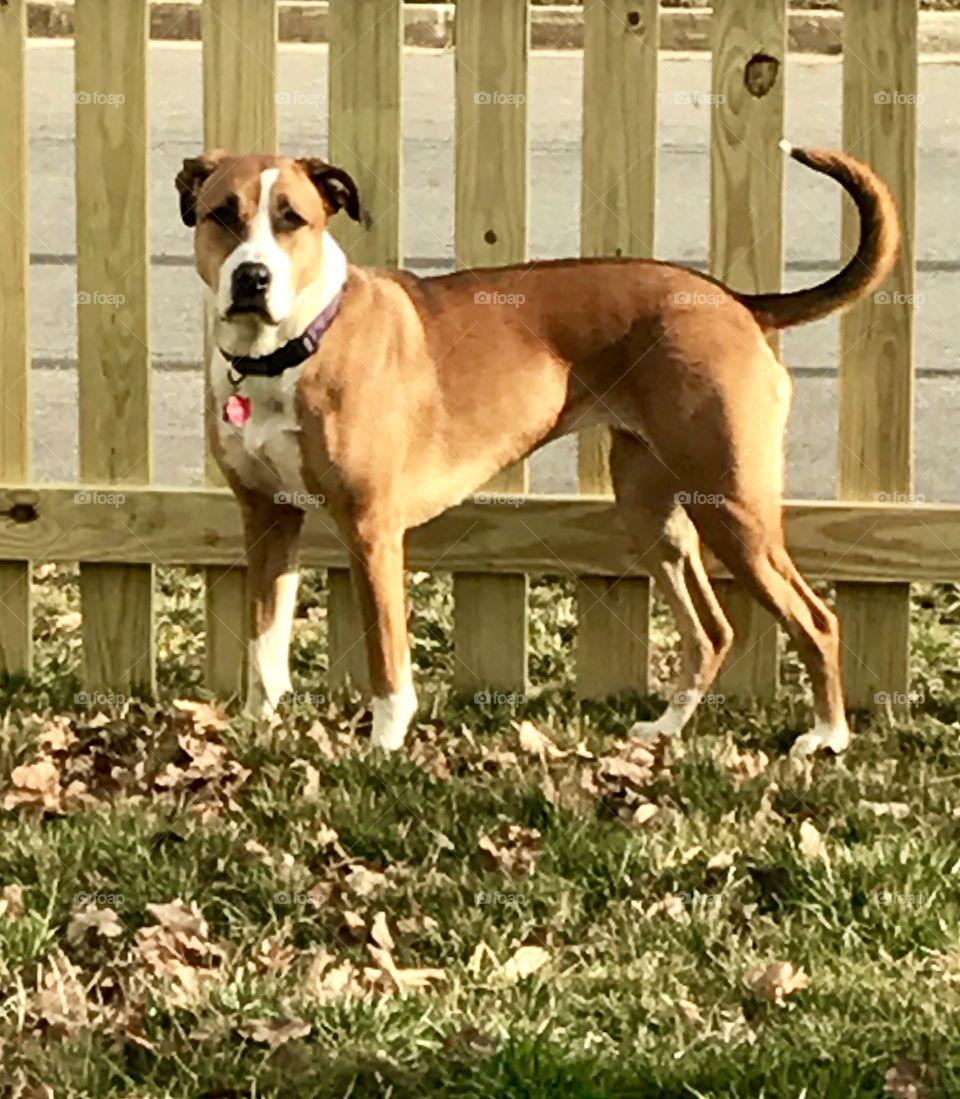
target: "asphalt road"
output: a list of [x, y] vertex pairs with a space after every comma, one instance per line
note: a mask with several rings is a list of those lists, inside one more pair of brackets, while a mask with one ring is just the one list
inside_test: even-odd
[[[190, 262], [190, 234], [179, 222], [173, 179], [182, 159], [201, 149], [201, 71], [198, 45], [160, 44], [151, 49], [150, 219], [153, 262], [151, 316], [154, 386], [155, 478], [166, 483], [199, 483], [201, 476], [200, 290]], [[40, 479], [73, 479], [76, 475], [76, 378], [73, 54], [68, 44], [52, 42], [31, 45], [29, 78], [31, 157], [31, 335], [34, 358], [35, 470]], [[960, 59], [929, 61], [921, 67], [920, 147], [917, 348], [921, 373], [917, 389], [916, 492], [929, 500], [960, 500], [960, 331], [954, 321], [960, 289], [960, 219], [957, 215], [957, 182], [960, 165]], [[450, 52], [408, 51], [405, 61], [404, 262], [422, 272], [449, 269], [453, 261], [453, 56]], [[530, 256], [573, 256], [579, 251], [581, 54], [535, 52], [532, 56], [530, 98]], [[662, 62], [657, 255], [703, 265], [708, 231], [708, 106], [697, 106], [697, 94], [709, 92], [709, 63], [705, 56], [666, 56]], [[837, 323], [828, 321], [788, 334], [784, 353], [798, 381], [790, 433], [788, 489], [792, 496], [831, 497], [835, 494]], [[793, 164], [787, 176], [787, 287], [822, 281], [837, 265], [840, 205], [835, 185]], [[283, 46], [279, 72], [280, 141], [284, 152], [323, 152], [326, 147], [326, 48]], [[788, 135], [799, 144], [836, 144], [840, 138], [840, 65], [837, 60], [793, 55], [787, 63]], [[550, 492], [574, 490], [574, 440], [563, 440], [533, 458], [533, 489]]]

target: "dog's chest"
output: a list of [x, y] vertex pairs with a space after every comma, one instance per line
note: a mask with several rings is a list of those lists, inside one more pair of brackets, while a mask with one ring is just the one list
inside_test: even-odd
[[213, 385], [218, 417], [217, 429], [223, 460], [247, 488], [274, 495], [282, 493], [292, 498], [288, 501], [295, 504], [294, 495], [305, 494], [297, 403], [297, 384], [299, 369], [286, 371], [278, 378], [248, 378], [242, 383], [239, 393], [249, 401], [249, 414], [243, 424], [228, 422], [224, 417], [224, 406], [234, 391], [226, 376], [226, 365], [221, 358], [223, 370], [214, 369]]

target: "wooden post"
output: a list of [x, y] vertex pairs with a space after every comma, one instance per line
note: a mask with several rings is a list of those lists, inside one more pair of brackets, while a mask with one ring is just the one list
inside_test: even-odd
[[[0, 394], [0, 478], [11, 483], [28, 482], [30, 475], [30, 411], [29, 388], [30, 364], [28, 329], [29, 246], [28, 229], [28, 143], [26, 125], [26, 0], [13, 0], [9, 6], [0, 8], [0, 177], [3, 193], [0, 203]], [[32, 642], [30, 568], [28, 561], [7, 561], [0, 563], [0, 674], [28, 674], [31, 670]]]
[[[277, 13], [273, 0], [205, 0], [202, 11], [204, 144], [207, 150], [219, 147], [234, 152], [274, 152], [277, 140], [276, 117]], [[248, 625], [246, 611], [245, 570], [242, 558], [230, 565], [206, 568], [206, 647], [205, 676], [207, 688], [221, 696], [241, 695], [245, 679]], [[207, 484], [221, 485], [225, 482], [207, 445], [205, 471]], [[205, 357], [208, 385], [211, 348], [206, 340]], [[220, 410], [206, 407], [206, 417], [218, 415]]]
[[[77, 280], [80, 476], [85, 481], [143, 483], [151, 479], [150, 365], [148, 343], [149, 240], [147, 230], [147, 0], [77, 0], [75, 9], [77, 254]], [[117, 692], [154, 690], [153, 565], [83, 564], [80, 575], [86, 686]], [[77, 493], [77, 507], [110, 509], [112, 500]]]
[[[894, 272], [882, 289], [842, 317], [841, 325], [839, 495], [846, 500], [911, 502], [913, 486], [914, 307], [917, 143], [918, 7], [916, 0], [865, 0], [844, 6], [844, 148], [872, 166], [889, 185], [897, 202], [904, 238]], [[910, 585], [876, 585], [859, 583], [837, 585], [837, 601], [842, 627], [844, 676], [849, 703], [856, 706], [892, 703], [901, 713], [908, 709]], [[845, 253], [854, 251], [860, 224], [852, 202], [845, 201], [843, 225]]]
[[[515, 263], [526, 259], [528, 208], [527, 175], [527, 90], [529, 39], [529, 0], [459, 0], [455, 15], [456, 117], [455, 250], [459, 267]], [[523, 692], [526, 688], [528, 636], [527, 623], [527, 577], [521, 574], [492, 578], [472, 572], [454, 575], [454, 682], [461, 688], [488, 686]], [[523, 461], [502, 472], [485, 486], [489, 493], [523, 494], [528, 490], [528, 464]]]
[[[783, 264], [784, 154], [777, 145], [784, 135], [784, 69], [787, 41], [787, 0], [717, 0], [713, 7], [713, 73], [711, 91], [711, 272], [736, 290], [746, 292], [775, 291], [781, 287]], [[736, 695], [770, 698], [776, 693], [778, 676], [778, 639], [776, 621], [733, 582], [719, 582], [716, 591], [735, 629], [735, 642], [717, 681], [717, 690]]]
[[[358, 185], [366, 223], [356, 224], [342, 215], [332, 223], [333, 233], [354, 264], [398, 266], [401, 252], [401, 90], [403, 27], [403, 5], [393, 0], [332, 0], [330, 9], [329, 130], [328, 160], [350, 172]], [[361, 620], [348, 569], [328, 570], [328, 683], [339, 684], [349, 681], [365, 690], [369, 681]]]
[[[584, 7], [584, 72], [581, 249], [584, 256], [650, 256], [654, 255], [657, 157], [659, 12], [657, 0], [586, 0]], [[580, 578], [578, 588], [577, 688], [581, 697], [603, 697], [622, 690], [648, 690], [650, 591], [649, 579]], [[584, 430], [578, 438], [579, 489], [584, 493], [610, 493], [609, 458], [610, 432], [603, 427]]]

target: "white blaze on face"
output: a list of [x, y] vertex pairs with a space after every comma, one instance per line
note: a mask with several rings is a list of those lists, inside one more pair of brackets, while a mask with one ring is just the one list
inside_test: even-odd
[[260, 177], [260, 193], [257, 212], [249, 227], [248, 236], [225, 260], [220, 271], [217, 298], [219, 317], [225, 317], [230, 306], [233, 273], [242, 263], [261, 263], [270, 271], [270, 283], [266, 295], [266, 307], [274, 324], [278, 324], [288, 316], [294, 300], [293, 275], [290, 259], [274, 236], [270, 213], [271, 192], [279, 176], [279, 169], [273, 168], [262, 171]]

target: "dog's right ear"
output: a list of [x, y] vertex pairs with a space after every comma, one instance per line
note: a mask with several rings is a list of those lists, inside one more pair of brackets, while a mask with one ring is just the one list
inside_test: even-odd
[[181, 170], [176, 177], [176, 185], [180, 199], [180, 212], [183, 223], [192, 229], [197, 223], [197, 215], [196, 208], [198, 195], [203, 184], [216, 169], [223, 155], [218, 149], [213, 153], [185, 159]]

